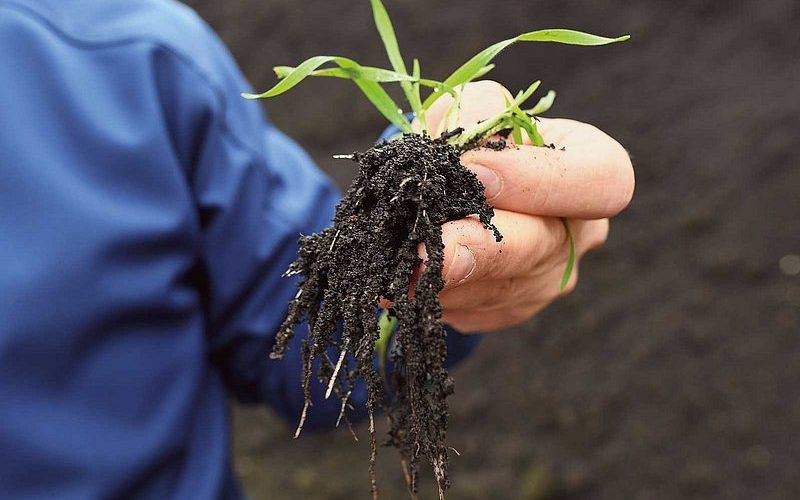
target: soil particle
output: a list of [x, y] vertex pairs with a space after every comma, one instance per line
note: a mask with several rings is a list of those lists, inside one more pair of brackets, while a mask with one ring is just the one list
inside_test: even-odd
[[486, 148], [496, 151], [500, 151], [506, 148], [507, 144], [506, 140], [501, 138], [497, 140], [490, 140], [486, 142]]

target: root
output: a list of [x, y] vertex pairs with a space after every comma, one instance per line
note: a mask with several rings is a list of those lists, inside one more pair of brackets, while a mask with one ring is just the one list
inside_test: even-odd
[[370, 442], [370, 458], [369, 473], [373, 500], [378, 500], [378, 494], [376, 472], [377, 442], [374, 421], [374, 411], [369, 408], [369, 418], [370, 426], [369, 424]]
[[301, 433], [307, 417], [307, 412], [310, 405], [310, 401], [306, 400], [303, 407], [300, 420], [293, 437], [295, 440], [299, 437]]
[[[444, 260], [441, 225], [474, 214], [500, 240], [500, 235], [491, 223], [493, 209], [485, 203], [484, 190], [476, 176], [460, 164], [458, 150], [441, 140], [410, 134], [390, 143], [383, 143], [362, 154], [351, 155], [360, 165], [359, 175], [337, 208], [333, 226], [315, 235], [301, 237], [298, 259], [288, 268], [287, 275], [302, 274], [298, 294], [290, 304], [288, 317], [279, 331], [271, 357], [282, 358], [293, 334], [293, 325], [308, 321], [309, 335], [303, 344], [303, 387], [305, 402], [296, 434], [301, 432], [310, 404], [313, 360], [324, 357], [316, 376], [326, 389], [325, 398], [335, 393], [341, 402], [337, 425], [344, 420], [352, 388], [359, 378], [367, 385], [367, 407], [370, 423], [370, 481], [373, 498], [377, 498], [375, 408], [385, 407], [390, 424], [387, 443], [399, 449], [403, 473], [412, 498], [416, 498], [419, 460], [423, 457], [433, 470], [441, 499], [448, 486], [446, 436], [448, 409], [446, 398], [452, 393], [452, 382], [446, 370], [446, 333], [440, 322], [442, 311], [438, 296], [444, 285], [441, 274]], [[375, 346], [378, 339], [377, 296], [393, 301], [393, 315], [398, 318], [392, 352], [387, 355], [396, 368], [386, 381], [374, 367]], [[417, 279], [413, 298], [409, 292], [412, 277], [422, 261], [417, 254], [418, 244], [425, 244], [428, 256], [425, 269]], [[341, 350], [334, 364], [325, 351], [335, 347]], [[384, 398], [384, 383], [395, 394], [389, 404]], [[355, 361], [353, 369], [344, 361], [348, 355]]]
[[341, 367], [346, 354], [347, 347], [347, 343], [343, 346], [339, 357], [333, 373], [330, 379], [325, 395], [325, 399], [329, 398], [334, 387], [334, 385], [337, 379], [337, 376]]

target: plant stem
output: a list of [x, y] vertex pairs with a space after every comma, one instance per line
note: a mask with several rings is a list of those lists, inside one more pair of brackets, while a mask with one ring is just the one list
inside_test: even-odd
[[394, 328], [398, 321], [397, 317], [391, 316], [390, 317], [388, 309], [384, 309], [379, 319], [379, 338], [376, 344], [376, 351], [378, 358], [379, 369], [385, 380], [386, 378], [385, 368], [389, 345], [394, 332]]

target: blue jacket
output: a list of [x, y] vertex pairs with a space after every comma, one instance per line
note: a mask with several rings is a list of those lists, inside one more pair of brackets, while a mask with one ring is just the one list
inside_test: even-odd
[[[235, 498], [240, 496], [230, 465], [226, 398], [229, 393], [246, 402], [265, 402], [294, 424], [302, 406], [299, 353], [295, 345], [283, 362], [269, 361], [267, 354], [297, 283], [280, 277], [294, 257], [299, 233], [310, 234], [329, 224], [339, 195], [302, 149], [263, 119], [259, 104], [241, 99], [239, 93], [251, 90], [229, 54], [209, 28], [189, 8], [168, 0], [0, 0], [0, 498]], [[338, 412], [338, 401], [315, 403], [306, 429], [331, 426]], [[452, 360], [464, 357], [475, 341], [451, 332], [449, 338]], [[353, 397], [356, 409], [364, 398], [363, 388]]]

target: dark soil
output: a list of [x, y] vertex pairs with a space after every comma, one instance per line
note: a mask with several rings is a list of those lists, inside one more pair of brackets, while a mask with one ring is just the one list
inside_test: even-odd
[[[800, 4], [795, 0], [683, 0], [602, 0], [459, 0], [388, 0], [403, 50], [436, 79], [495, 41], [537, 27], [566, 26], [607, 35], [631, 32], [631, 42], [594, 49], [541, 44], [511, 48], [498, 59], [498, 68], [487, 76], [517, 90], [537, 78], [559, 93], [550, 116], [566, 116], [596, 124], [629, 148], [637, 168], [637, 188], [632, 206], [613, 222], [608, 245], [582, 262], [578, 290], [511, 333], [487, 336], [476, 354], [454, 373], [458, 389], [450, 404], [449, 442], [462, 456], [451, 456], [452, 499], [800, 499], [800, 277], [782, 273], [777, 262], [788, 253], [800, 254], [800, 96]], [[385, 65], [385, 56], [374, 32], [368, 2], [269, 0], [190, 0], [221, 33], [258, 89], [275, 82], [270, 66], [324, 52], [353, 56], [365, 64]], [[236, 465], [251, 499], [360, 499], [369, 497], [364, 459], [370, 453], [367, 441], [355, 445], [346, 430], [292, 440], [290, 431], [266, 409], [236, 411]], [[369, 147], [385, 124], [348, 82], [313, 81], [293, 89], [288, 98], [267, 103], [272, 120], [306, 147], [343, 188], [358, 172], [330, 155]], [[393, 453], [382, 453], [377, 462], [382, 498], [407, 497]], [[434, 496], [435, 484], [422, 482], [424, 498]]]
[[[377, 496], [374, 473], [376, 447], [374, 417], [377, 410], [385, 407], [389, 422], [388, 443], [398, 449], [412, 496], [417, 493], [418, 461], [423, 457], [432, 465], [441, 498], [448, 487], [446, 434], [448, 411], [446, 398], [453, 393], [453, 383], [445, 367], [446, 353], [445, 331], [440, 322], [442, 311], [438, 296], [444, 285], [442, 275], [443, 259], [442, 224], [475, 214], [500, 242], [500, 233], [491, 224], [493, 209], [485, 202], [484, 189], [473, 173], [460, 164], [458, 150], [441, 139], [432, 140], [426, 136], [409, 134], [395, 141], [382, 143], [352, 157], [359, 165], [359, 173], [337, 208], [333, 225], [319, 233], [301, 238], [298, 258], [289, 268], [288, 275], [302, 274], [298, 295], [290, 304], [288, 316], [279, 333], [272, 357], [282, 358], [296, 323], [308, 320], [310, 336], [303, 344], [305, 407], [298, 429], [299, 434], [310, 405], [310, 388], [315, 360], [325, 358], [317, 374], [324, 386], [335, 387], [345, 411], [351, 389], [359, 377], [365, 381], [369, 395], [367, 405], [370, 420], [372, 496]], [[392, 302], [391, 314], [399, 320], [390, 356], [395, 368], [389, 384], [392, 398], [384, 398], [384, 379], [373, 364], [379, 331], [375, 309], [380, 297]], [[418, 255], [418, 246], [423, 243], [428, 257], [411, 293], [412, 278], [422, 262]], [[333, 360], [326, 353], [333, 347], [337, 354]], [[344, 361], [350, 358], [355, 360], [354, 366]], [[341, 335], [336, 335], [337, 325], [341, 325]]]

